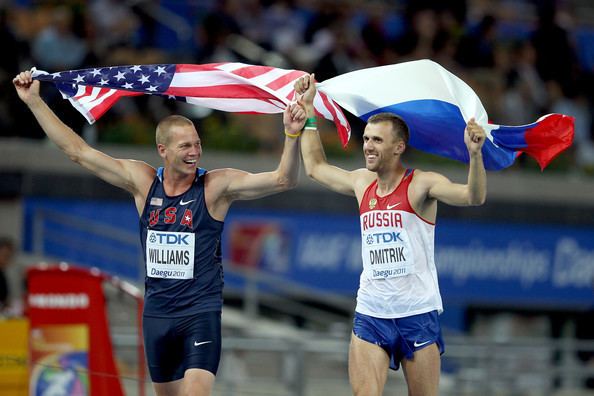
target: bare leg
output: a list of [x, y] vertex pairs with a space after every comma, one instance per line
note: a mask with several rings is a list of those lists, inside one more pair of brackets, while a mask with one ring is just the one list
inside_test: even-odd
[[189, 369], [185, 371], [181, 395], [186, 396], [211, 396], [212, 390], [215, 380], [215, 375], [207, 370], [199, 369]]
[[157, 396], [177, 396], [181, 389], [183, 379], [162, 383], [153, 383], [153, 387]]
[[440, 369], [440, 354], [437, 345], [435, 343], [415, 352], [412, 360], [403, 359], [401, 362], [408, 387], [408, 396], [438, 396]]
[[215, 375], [206, 370], [200, 369], [187, 369], [183, 379], [166, 383], [155, 383], [154, 388], [157, 396], [210, 396], [211, 394], [215, 379]]
[[354, 396], [381, 396], [386, 382], [389, 365], [389, 355], [380, 347], [372, 343], [359, 339], [356, 335], [352, 334], [349, 352], [349, 377]]

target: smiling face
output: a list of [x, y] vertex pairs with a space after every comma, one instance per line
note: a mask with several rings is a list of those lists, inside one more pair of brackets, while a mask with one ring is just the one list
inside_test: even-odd
[[364, 131], [363, 138], [364, 142], [363, 147], [367, 169], [371, 171], [381, 173], [385, 171], [390, 171], [396, 168], [402, 154], [406, 148], [409, 135], [408, 127], [403, 119], [391, 113], [379, 113], [370, 117]]
[[183, 117], [173, 116], [174, 118], [169, 117], [160, 123], [157, 129], [157, 146], [159, 154], [163, 159], [165, 167], [175, 173], [186, 175], [194, 175], [202, 152], [201, 142], [195, 127], [191, 121]]
[[367, 169], [374, 172], [380, 172], [390, 170], [395, 168], [405, 147], [404, 141], [396, 135], [393, 129], [392, 123], [385, 121], [373, 123], [367, 124], [363, 136], [363, 148]]

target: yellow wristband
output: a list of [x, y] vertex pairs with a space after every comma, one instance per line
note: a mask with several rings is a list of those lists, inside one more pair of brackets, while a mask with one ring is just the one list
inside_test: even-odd
[[286, 129], [284, 132], [286, 136], [290, 137], [291, 138], [296, 138], [300, 136], [301, 134], [301, 132], [300, 131], [294, 134], [288, 133]]

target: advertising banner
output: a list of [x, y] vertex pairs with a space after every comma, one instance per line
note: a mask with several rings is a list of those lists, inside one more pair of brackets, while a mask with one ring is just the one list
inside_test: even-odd
[[31, 329], [31, 372], [30, 383], [31, 389], [30, 396], [59, 395], [84, 396], [90, 395], [89, 376], [89, 345], [88, 326], [84, 324], [74, 324], [72, 325], [40, 325]]
[[[509, 224], [448, 219], [437, 220], [435, 239], [435, 258], [442, 295], [446, 304], [509, 304], [528, 307], [590, 308], [594, 306], [594, 228], [547, 224]], [[223, 239], [223, 257], [225, 261], [282, 277], [307, 287], [354, 297], [358, 286], [362, 265], [359, 219], [356, 213], [345, 215], [251, 211], [232, 209], [226, 218]], [[24, 242], [27, 249], [40, 245], [46, 253], [91, 266], [95, 266], [130, 279], [135, 272], [141, 280], [145, 272], [137, 260], [141, 257], [136, 210], [130, 203], [123, 204], [78, 201], [74, 202], [37, 199], [26, 202], [26, 226], [32, 230], [40, 213], [63, 213], [84, 219], [85, 232], [91, 232], [90, 223], [102, 221], [95, 234], [83, 237], [84, 241], [101, 241], [95, 249], [87, 243], [71, 243], [69, 236], [78, 242], [82, 238], [79, 227], [59, 223], [47, 216], [42, 228], [27, 235], [45, 235], [37, 241], [30, 237]], [[134, 236], [125, 247], [118, 246], [124, 238], [118, 234], [118, 242], [110, 240], [114, 227]], [[224, 280], [228, 287], [242, 287], [243, 279], [228, 272]], [[110, 261], [107, 252], [118, 252], [119, 256], [129, 258]]]
[[[90, 270], [61, 264], [56, 266], [48, 266], [29, 269], [27, 273], [28, 292], [27, 301], [27, 315], [30, 321], [32, 367], [30, 388], [33, 395], [64, 394], [81, 396], [90, 394], [99, 395], [122, 396], [123, 393], [113, 355], [112, 346], [106, 314], [105, 299], [102, 286], [103, 278], [99, 271]], [[58, 390], [67, 390], [60, 394]]]
[[[559, 306], [585, 308], [594, 306], [594, 229], [558, 226], [485, 223], [445, 219], [437, 221], [435, 241], [435, 258], [442, 295], [446, 302], [465, 304], [481, 303], [500, 304], [519, 304], [535, 307]], [[362, 267], [361, 240], [357, 216], [339, 216], [293, 215], [232, 212], [225, 223], [224, 255], [234, 263], [270, 272], [321, 290], [355, 296]]]

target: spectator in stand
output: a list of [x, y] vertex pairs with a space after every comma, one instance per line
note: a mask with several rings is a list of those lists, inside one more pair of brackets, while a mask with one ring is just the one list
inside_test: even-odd
[[495, 66], [495, 45], [497, 21], [493, 15], [485, 15], [476, 28], [472, 30], [461, 38], [456, 56], [457, 61], [464, 67], [473, 68], [483, 67], [484, 68], [491, 68]]
[[32, 49], [32, 54], [36, 64], [41, 69], [54, 71], [80, 68], [83, 64], [88, 53], [88, 49], [85, 41], [75, 35], [73, 31], [73, 17], [72, 12], [67, 6], [62, 6], [54, 9], [51, 13], [51, 19], [50, 24], [41, 31], [34, 39]]
[[199, 63], [203, 63], [229, 61], [234, 61], [238, 60], [234, 54], [227, 48], [227, 40], [231, 34], [241, 34], [240, 26], [236, 18], [239, 13], [241, 6], [238, 0], [222, 0], [215, 3], [218, 5], [203, 18], [198, 28], [198, 50], [197, 59]]
[[568, 32], [555, 21], [556, 13], [556, 9], [553, 1], [543, 1], [538, 8], [538, 26], [532, 37], [532, 42], [536, 51], [536, 67], [541, 77], [545, 81], [555, 80], [559, 82], [563, 87], [575, 81], [578, 67], [576, 54], [569, 40]]
[[409, 28], [406, 33], [396, 40], [395, 49], [398, 54], [406, 60], [413, 60], [433, 57], [433, 45], [439, 30], [439, 24], [436, 12], [431, 8], [417, 8], [410, 10], [408, 20]]
[[536, 54], [534, 48], [530, 42], [525, 41], [516, 43], [511, 54], [512, 58], [510, 64], [513, 66], [508, 70], [506, 78], [507, 87], [503, 95], [503, 110], [502, 114], [505, 118], [502, 122], [511, 125], [520, 125], [532, 122], [542, 115], [546, 113], [546, 108], [548, 104], [548, 94], [544, 83], [537, 72], [535, 65]]

